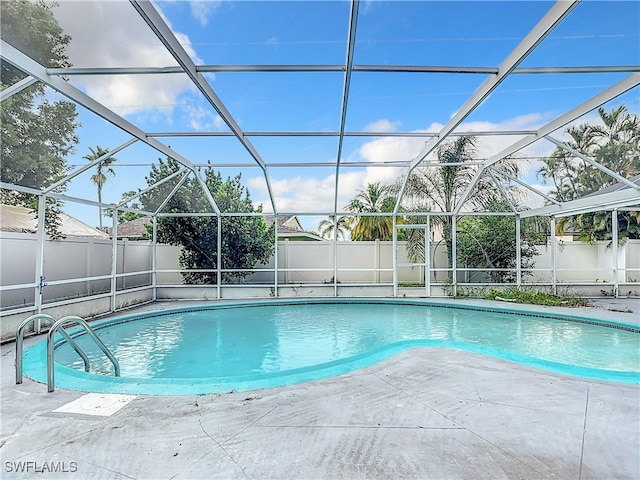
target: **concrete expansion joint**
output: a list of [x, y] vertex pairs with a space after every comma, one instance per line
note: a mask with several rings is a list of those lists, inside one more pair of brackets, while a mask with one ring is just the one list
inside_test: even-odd
[[583, 461], [584, 453], [585, 440], [587, 428], [587, 420], [589, 400], [590, 388], [587, 384], [587, 388], [585, 400], [584, 419], [582, 436], [580, 457], [579, 470], [579, 480], [581, 480], [582, 476]]

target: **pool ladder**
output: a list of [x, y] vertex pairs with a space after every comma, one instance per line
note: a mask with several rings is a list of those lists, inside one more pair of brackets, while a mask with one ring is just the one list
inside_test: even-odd
[[115, 376], [120, 376], [120, 368], [119, 363], [115, 357], [84, 319], [78, 316], [67, 316], [62, 318], [57, 321], [49, 315], [43, 314], [35, 314], [23, 321], [16, 330], [16, 358], [15, 362], [16, 374], [16, 384], [22, 384], [22, 369], [24, 332], [29, 325], [36, 321], [46, 321], [52, 324], [47, 336], [47, 380], [48, 392], [53, 392], [55, 389], [54, 372], [54, 343], [53, 338], [57, 330], [64, 337], [69, 344], [78, 354], [83, 359], [85, 371], [90, 372], [90, 363], [87, 356], [80, 347], [66, 331], [63, 327], [71, 323], [80, 325], [94, 341], [111, 362], [114, 367], [114, 372]]

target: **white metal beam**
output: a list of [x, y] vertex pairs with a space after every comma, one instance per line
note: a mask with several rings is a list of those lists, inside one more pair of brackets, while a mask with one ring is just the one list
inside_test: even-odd
[[497, 178], [492, 169], [488, 169], [488, 172], [493, 181], [498, 188], [502, 196], [509, 206], [514, 213], [518, 213], [518, 210], [511, 200], [507, 194], [504, 187], [501, 182], [499, 182]]
[[[336, 65], [266, 65], [196, 65], [195, 70], [199, 73], [209, 73], [284, 72], [305, 73], [320, 72], [342, 72], [346, 70], [344, 64]], [[498, 67], [458, 66], [410, 65], [353, 65], [353, 72], [431, 73], [496, 75], [500, 72]], [[169, 66], [165, 67], [86, 67], [48, 68], [47, 73], [51, 75], [69, 76], [152, 74], [180, 74], [184, 72], [181, 66]], [[510, 74], [566, 74], [599, 73], [621, 73], [640, 72], [640, 65], [610, 65], [608, 66], [578, 66], [556, 67], [520, 67], [513, 70]]]
[[[346, 68], [344, 77], [340, 123], [338, 145], [336, 160], [334, 203], [334, 212], [337, 212], [338, 207], [339, 187], [339, 172], [344, 136], [346, 117], [347, 111], [351, 77], [353, 64], [357, 26], [359, 0], [352, 0], [351, 4], [349, 24], [348, 40], [346, 60]], [[337, 256], [337, 249], [335, 249], [336, 253]], [[334, 280], [336, 279], [334, 274]]]
[[547, 13], [500, 65], [497, 74], [488, 78], [465, 103], [442, 129], [437, 138], [431, 141], [414, 159], [403, 180], [399, 195], [393, 212], [397, 214], [410, 175], [417, 166], [446, 139], [448, 135], [484, 101], [535, 48], [539, 45], [564, 18], [579, 4], [580, 0], [565, 1], [559, 0], [554, 5]]
[[155, 139], [147, 136], [143, 131], [84, 93], [59, 77], [51, 76], [46, 73], [46, 68], [18, 50], [3, 40], [0, 40], [0, 56], [13, 65], [39, 80], [75, 102], [81, 105], [110, 123], [132, 135], [163, 154], [176, 160], [189, 168], [193, 168], [192, 163], [187, 159]]
[[96, 165], [105, 159], [110, 157], [121, 151], [139, 140], [136, 138], [129, 139], [130, 140], [108, 152], [71, 173], [59, 181], [53, 184], [47, 188], [43, 190], [43, 193], [47, 194], [62, 185]]
[[[529, 185], [525, 182], [504, 172], [500, 172], [500, 174], [517, 183], [535, 194], [540, 196], [544, 198], [551, 203], [558, 205], [560, 205], [560, 202], [545, 194], [540, 191]], [[495, 169], [493, 167], [489, 167], [490, 171]]]
[[0, 102], [2, 102], [13, 95], [20, 92], [38, 81], [37, 79], [31, 76], [27, 76], [27, 77], [6, 88], [0, 92]]
[[[261, 137], [335, 137], [340, 136], [340, 131], [245, 131], [243, 136], [248, 137], [258, 136]], [[433, 138], [439, 135], [435, 132], [375, 132], [371, 131], [363, 132], [354, 132], [344, 131], [343, 137], [402, 137]], [[228, 137], [235, 136], [233, 132], [207, 132], [203, 131], [201, 132], [147, 132], [148, 137]], [[521, 136], [533, 134], [536, 130], [501, 130], [499, 131], [477, 131], [451, 132], [449, 136], [454, 137], [467, 136], [471, 135], [476, 136], [501, 136], [508, 135]]]
[[568, 145], [548, 135], [545, 138], [559, 147], [564, 150], [581, 159], [595, 168], [605, 173], [620, 182], [636, 190], [640, 190], [640, 186], [599, 163], [593, 159], [572, 148]]
[[640, 209], [640, 193], [634, 189], [629, 188], [622, 190], [585, 197], [563, 203], [559, 205], [553, 205], [525, 211], [521, 212], [521, 217], [544, 216], [552, 216], [556, 217], [567, 216], [622, 207], [627, 207], [636, 206]]
[[154, 217], [160, 212], [176, 193], [184, 183], [188, 177], [188, 175], [183, 175], [179, 180], [168, 195], [166, 195], [162, 202], [157, 206], [153, 213]]
[[117, 208], [121, 208], [126, 204], [139, 197], [154, 189], [175, 177], [179, 175], [183, 175], [186, 176], [187, 172], [191, 170], [184, 168], [172, 174], [149, 186], [149, 187], [122, 201], [116, 205]]
[[475, 187], [484, 169], [517, 152], [538, 140], [544, 137], [616, 97], [640, 85], [640, 73], [634, 73], [566, 113], [540, 128], [535, 134], [526, 137], [522, 139], [486, 160], [484, 165], [476, 174], [468, 186], [459, 203], [454, 210], [457, 214], [468, 199], [471, 193]]
[[182, 68], [184, 72], [216, 111], [256, 162], [262, 168], [273, 211], [276, 212], [275, 202], [266, 165], [258, 152], [247, 138], [235, 120], [202, 74], [197, 71], [195, 64], [153, 5], [148, 0], [129, 0], [132, 5]]

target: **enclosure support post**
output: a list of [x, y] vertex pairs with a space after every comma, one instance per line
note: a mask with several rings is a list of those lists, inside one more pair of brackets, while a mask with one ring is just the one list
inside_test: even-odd
[[[337, 237], [337, 215], [334, 215], [334, 228], [333, 243], [332, 241], [333, 247], [333, 281], [334, 297], [337, 297], [337, 290], [338, 274], [337, 276], [338, 270], [338, 260]], [[337, 185], [336, 187], [336, 193], [337, 191]]]
[[392, 219], [392, 225], [393, 237], [392, 235], [393, 245], [392, 265], [393, 271], [393, 297], [398, 297], [398, 279], [397, 250], [398, 246], [397, 229], [397, 218], [394, 212]]
[[152, 215], [152, 237], [151, 252], [152, 274], [152, 300], [156, 302], [157, 296], [157, 219], [156, 215]]
[[424, 276], [426, 295], [428, 297], [430, 297], [431, 287], [430, 277], [431, 269], [431, 260], [430, 251], [431, 247], [430, 228], [430, 217], [431, 216], [427, 215], [426, 220], [426, 225], [424, 233], [425, 238], [424, 271]]
[[222, 274], [221, 270], [222, 256], [222, 218], [221, 214], [217, 214], [217, 263], [216, 267], [217, 271], [216, 273], [217, 277], [217, 300], [221, 299], [221, 286]]
[[619, 235], [618, 228], [618, 217], [617, 210], [611, 210], [612, 240], [612, 249], [613, 263], [614, 289], [613, 291], [615, 299], [619, 297], [619, 287], [618, 264], [618, 255], [619, 251], [618, 246]]
[[453, 281], [452, 286], [452, 293], [455, 298], [457, 295], [457, 255], [457, 216], [453, 214], [452, 219], [451, 239], [452, 249], [452, 277]]
[[279, 258], [278, 249], [279, 251], [278, 244], [278, 224], [277, 217], [274, 213], [274, 247], [275, 245], [274, 252], [274, 294], [273, 296], [278, 299], [278, 286], [279, 288], [278, 279], [278, 264]]
[[522, 279], [521, 256], [521, 220], [520, 215], [517, 214], [515, 218], [516, 240], [516, 276], [517, 289], [521, 291], [522, 283]]
[[375, 243], [375, 260], [374, 258], [375, 276], [374, 280], [378, 285], [380, 282], [380, 240], [376, 238]]
[[288, 285], [290, 282], [290, 274], [288, 270], [290, 267], [290, 262], [289, 243], [289, 239], [285, 237], [284, 242], [284, 269], [285, 267], [284, 283]]
[[[45, 194], [38, 197], [38, 214], [37, 237], [37, 256], [35, 276], [35, 293], [34, 302], [37, 315], [41, 313], [42, 305], [42, 296], [44, 284], [44, 248], [46, 235], [45, 230], [46, 200]], [[41, 324], [40, 319], [37, 319], [34, 326], [34, 331], [40, 334], [41, 328]]]
[[118, 214], [118, 208], [114, 208], [112, 215], [112, 255], [111, 278], [111, 285], [110, 289], [111, 293], [111, 312], [114, 312], [116, 309], [117, 273], [117, 261], [118, 257], [117, 253], [118, 249], [117, 238]]
[[550, 222], [551, 238], [550, 240], [552, 272], [552, 284], [553, 294], [557, 294], [557, 249], [556, 226], [556, 221], [555, 217], [550, 217]]

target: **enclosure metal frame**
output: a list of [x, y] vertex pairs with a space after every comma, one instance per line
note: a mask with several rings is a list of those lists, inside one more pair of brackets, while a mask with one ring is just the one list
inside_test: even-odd
[[[622, 183], [628, 188], [594, 197], [587, 197], [569, 202], [559, 202], [517, 178], [507, 177], [552, 204], [535, 210], [504, 212], [514, 215], [519, 239], [521, 218], [544, 215], [550, 219], [552, 245], [556, 245], [555, 219], [563, 216], [599, 210], [613, 211], [640, 206], [640, 186], [611, 171], [551, 136], [558, 129], [620, 95], [640, 85], [640, 65], [613, 66], [543, 67], [519, 67], [522, 62], [579, 4], [581, 0], [559, 0], [498, 67], [410, 65], [354, 65], [359, 0], [351, 0], [344, 63], [335, 65], [196, 65], [153, 4], [147, 0], [130, 0], [131, 5], [179, 65], [170, 67], [84, 68], [46, 68], [3, 40], [0, 44], [0, 58], [25, 72], [26, 78], [0, 92], [1, 102], [37, 82], [41, 82], [129, 134], [130, 140], [108, 151], [110, 156], [140, 141], [180, 163], [183, 169], [138, 193], [136, 197], [181, 174], [178, 186], [191, 174], [201, 187], [218, 221], [218, 241], [221, 235], [221, 219], [229, 214], [221, 212], [195, 164], [157, 138], [209, 136], [233, 137], [244, 147], [263, 174], [274, 216], [286, 214], [278, 211], [271, 185], [269, 168], [319, 166], [335, 166], [335, 187], [333, 211], [316, 214], [333, 216], [335, 233], [339, 216], [354, 213], [338, 211], [338, 190], [342, 168], [369, 166], [403, 166], [407, 168], [392, 216], [394, 253], [397, 251], [397, 219], [409, 176], [417, 167], [436, 168], [443, 166], [429, 163], [426, 158], [446, 139], [463, 135], [526, 135], [491, 158], [474, 162], [478, 168], [462, 199], [451, 212], [442, 213], [452, 216], [455, 225], [480, 177], [486, 173], [493, 178], [496, 164], [543, 137]], [[344, 72], [339, 128], [336, 132], [265, 131], [259, 132], [244, 132], [203, 74], [209, 72]], [[346, 131], [345, 125], [353, 72], [400, 72], [486, 75], [486, 79], [438, 133]], [[70, 84], [63, 78], [75, 75], [93, 75], [144, 74], [165, 75], [184, 73], [229, 128], [230, 132], [170, 132], [160, 133], [146, 132]], [[477, 107], [511, 75], [530, 74], [613, 73], [630, 73], [627, 77], [535, 131], [461, 132], [456, 129]], [[101, 296], [111, 296], [111, 310], [116, 309], [117, 278], [125, 274], [117, 274], [117, 211], [131, 211], [124, 201], [118, 204], [102, 203], [57, 193], [57, 188], [96, 165], [103, 156], [70, 173], [63, 179], [41, 190], [2, 182], [0, 188], [33, 194], [39, 197], [39, 216], [37, 233], [38, 255], [33, 286], [36, 290], [34, 311], [41, 314], [42, 304], [41, 293], [44, 269], [44, 207], [47, 197], [113, 209], [113, 254], [110, 293]], [[249, 138], [262, 136], [283, 137], [331, 136], [339, 138], [335, 162], [303, 164], [266, 164]], [[430, 140], [416, 157], [391, 163], [363, 163], [342, 161], [342, 150], [345, 137], [418, 137]], [[156, 219], [162, 215], [162, 205], [152, 212], [143, 212], [152, 218], [153, 242], [151, 281], [154, 301], [157, 287]], [[333, 234], [333, 293], [338, 296], [338, 238]], [[276, 298], [281, 287], [279, 280], [278, 253], [276, 248], [273, 288]], [[393, 293], [398, 296], [397, 258], [393, 255]], [[222, 269], [218, 261], [216, 296], [221, 299]], [[552, 288], [557, 289], [555, 256], [554, 257]], [[517, 286], [522, 286], [522, 272], [518, 267]], [[453, 292], [457, 290], [455, 254]], [[20, 287], [13, 285], [0, 287], [0, 291]], [[427, 287], [430, 287], [430, 272], [426, 271]], [[618, 291], [617, 275], [614, 276], [616, 296]], [[73, 281], [92, 280], [98, 277], [87, 277]], [[176, 186], [165, 202], [178, 190]], [[427, 218], [427, 230], [431, 222], [427, 212]], [[218, 242], [218, 259], [222, 253]], [[454, 227], [453, 248], [455, 252], [455, 231]]]

